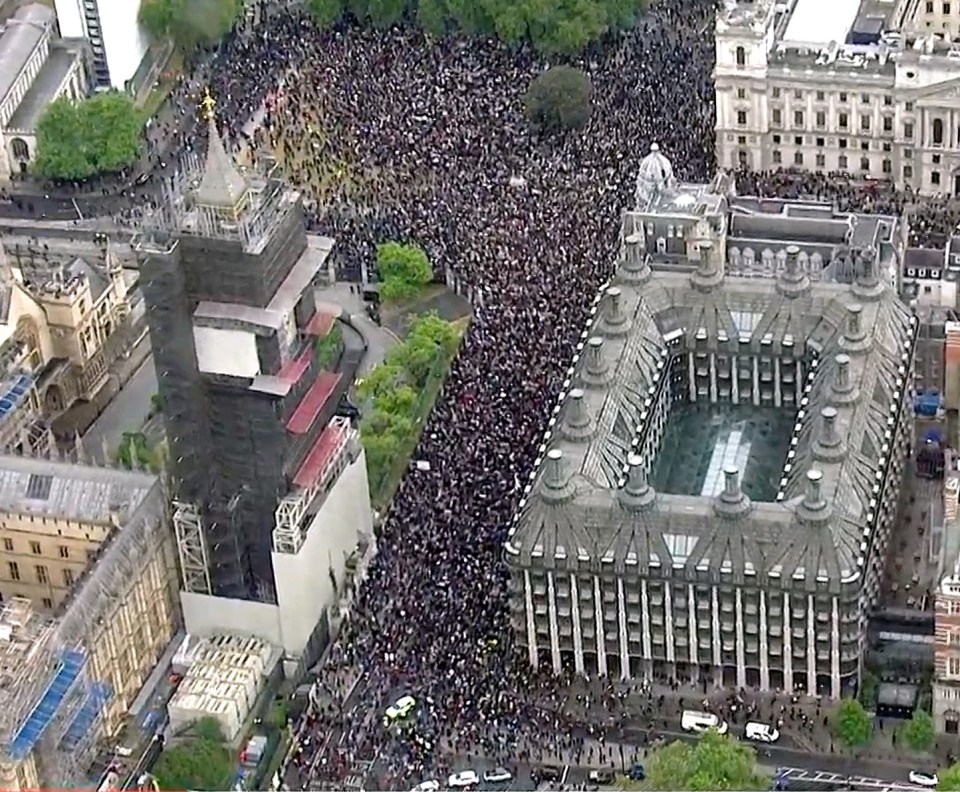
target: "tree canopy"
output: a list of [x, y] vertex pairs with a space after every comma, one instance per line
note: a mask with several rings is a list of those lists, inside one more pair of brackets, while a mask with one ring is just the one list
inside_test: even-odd
[[910, 720], [904, 723], [900, 730], [901, 737], [912, 750], [920, 752], [929, 750], [935, 740], [935, 730], [932, 716], [924, 710], [916, 709]]
[[769, 788], [769, 780], [761, 777], [756, 768], [756, 754], [752, 748], [740, 744], [729, 735], [722, 735], [711, 729], [694, 744], [678, 741], [673, 742], [652, 751], [645, 764], [646, 780], [645, 786], [653, 790], [691, 790], [695, 792], [710, 790], [744, 790]]
[[204, 718], [193, 725], [184, 741], [164, 749], [153, 768], [152, 772], [160, 789], [222, 790], [230, 788], [235, 770], [235, 764], [231, 751], [226, 747], [218, 722], [212, 718]]
[[589, 44], [608, 34], [631, 26], [647, 5], [647, 0], [307, 0], [307, 4], [318, 24], [328, 27], [346, 13], [384, 29], [406, 20], [414, 20], [429, 33], [436, 36], [455, 30], [471, 35], [496, 35], [507, 44], [514, 45], [529, 41], [542, 53], [549, 55], [580, 52]]
[[366, 453], [371, 485], [375, 490], [380, 487], [387, 473], [399, 462], [404, 463], [417, 436], [418, 424], [429, 407], [424, 395], [430, 392], [429, 383], [441, 381], [457, 348], [459, 337], [456, 328], [432, 312], [417, 318], [411, 326], [405, 341], [392, 349], [381, 364], [375, 367], [357, 386], [358, 395], [363, 405], [364, 416], [361, 425], [361, 437]]
[[158, 39], [170, 39], [184, 52], [189, 53], [199, 45], [215, 43], [225, 36], [239, 16], [243, 7], [243, 0], [143, 0], [139, 12], [139, 20], [151, 35]]
[[336, 360], [337, 360], [343, 345], [343, 337], [341, 328], [339, 322], [335, 322], [326, 336], [318, 339], [315, 346], [315, 352], [318, 365], [323, 369], [329, 370]]
[[535, 126], [549, 132], [581, 128], [589, 121], [590, 107], [591, 83], [587, 74], [577, 69], [567, 66], [555, 66], [541, 73], [533, 80], [524, 97], [524, 106], [528, 120]]
[[407, 245], [394, 242], [388, 242], [378, 246], [376, 260], [381, 282], [380, 295], [384, 300], [391, 301], [409, 299], [416, 296], [424, 286], [432, 280], [433, 272], [427, 255], [423, 249], [416, 245]]
[[863, 746], [871, 740], [873, 732], [873, 723], [870, 715], [857, 699], [843, 699], [832, 719], [832, 731], [836, 739], [846, 746], [852, 748]]
[[132, 164], [139, 157], [142, 138], [141, 120], [132, 99], [124, 93], [111, 91], [77, 102], [62, 98], [52, 102], [41, 117], [37, 129], [38, 148], [35, 168], [44, 177], [61, 180], [82, 180], [97, 174], [116, 172]]

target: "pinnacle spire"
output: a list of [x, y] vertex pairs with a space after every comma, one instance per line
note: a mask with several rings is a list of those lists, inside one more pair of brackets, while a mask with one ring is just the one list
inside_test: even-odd
[[201, 104], [208, 124], [208, 150], [202, 179], [194, 197], [199, 205], [228, 212], [234, 215], [239, 214], [246, 206], [249, 194], [249, 186], [226, 151], [217, 126], [214, 112], [215, 102], [208, 91]]

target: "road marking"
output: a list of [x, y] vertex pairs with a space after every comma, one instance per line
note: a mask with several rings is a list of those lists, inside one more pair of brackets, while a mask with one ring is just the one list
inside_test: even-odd
[[560, 781], [561, 785], [565, 784], [568, 774], [570, 770], [570, 765], [566, 764], [563, 768]]

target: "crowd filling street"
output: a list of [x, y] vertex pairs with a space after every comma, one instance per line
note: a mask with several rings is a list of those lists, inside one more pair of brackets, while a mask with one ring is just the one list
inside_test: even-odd
[[[481, 755], [492, 766], [536, 765], [555, 761], [623, 768], [639, 757], [604, 745], [607, 730], [619, 726], [615, 697], [634, 694], [646, 740], [679, 727], [664, 716], [666, 695], [674, 702], [685, 693], [668, 679], [626, 693], [602, 679], [584, 687], [583, 713], [555, 678], [534, 672], [511, 650], [502, 545], [589, 302], [615, 262], [619, 213], [630, 204], [638, 163], [656, 141], [683, 180], [706, 180], [714, 173], [713, 8], [699, 0], [659, 0], [634, 30], [598, 46], [574, 64], [589, 72], [593, 87], [591, 118], [585, 129], [557, 137], [539, 137], [522, 116], [521, 96], [545, 63], [530, 50], [511, 51], [490, 40], [428, 40], [416, 30], [373, 30], [350, 25], [322, 32], [308, 19], [288, 10], [272, 14], [263, 25], [229, 38], [213, 64], [210, 81], [223, 133], [239, 154], [271, 150], [305, 195], [310, 227], [337, 239], [338, 266], [345, 277], [355, 277], [383, 240], [416, 242], [425, 248], [436, 270], [453, 272], [477, 294], [475, 316], [423, 435], [410, 470], [383, 521], [377, 556], [321, 674], [322, 702], [301, 725], [299, 743], [283, 779], [289, 787], [307, 789], [373, 772], [381, 789], [403, 788], [473, 767]], [[877, 185], [857, 186], [846, 176], [779, 173], [739, 173], [740, 192], [785, 197], [816, 197], [852, 210], [913, 213], [914, 245], [932, 244], [959, 219], [948, 202], [914, 203], [913, 196]], [[710, 706], [735, 722], [753, 714], [803, 735], [823, 730], [822, 713], [787, 693], [756, 700], [724, 692]], [[394, 719], [386, 708], [409, 694], [415, 702]], [[184, 108], [197, 86], [186, 81], [179, 101]], [[607, 717], [589, 716], [597, 704], [610, 710]], [[689, 701], [700, 703], [704, 691], [689, 690]], [[191, 136], [178, 131], [180, 146], [193, 145]]]
[[[753, 714], [803, 736], [823, 729], [823, 712], [786, 692], [754, 700], [747, 692], [699, 690], [664, 679], [620, 685], [603, 680], [569, 684], [533, 670], [511, 647], [503, 542], [591, 299], [616, 262], [620, 211], [631, 205], [638, 163], [655, 142], [671, 160], [680, 180], [705, 181], [714, 174], [713, 6], [703, 0], [657, 0], [635, 29], [598, 45], [573, 63], [589, 73], [593, 87], [591, 118], [584, 129], [553, 137], [539, 136], [523, 118], [521, 96], [546, 63], [531, 50], [509, 50], [492, 40], [428, 39], [413, 29], [372, 30], [348, 24], [322, 32], [295, 5], [273, 10], [258, 26], [230, 34], [202, 79], [185, 77], [158, 126], [149, 161], [161, 171], [180, 154], [205, 145], [192, 107], [204, 83], [217, 101], [217, 121], [233, 149], [247, 158], [271, 148], [290, 180], [303, 190], [310, 228], [335, 238], [339, 272], [354, 279], [382, 241], [415, 242], [426, 249], [436, 271], [451, 271], [475, 293], [475, 315], [413, 458], [409, 471], [383, 520], [376, 557], [320, 674], [318, 705], [306, 716], [283, 781], [296, 790], [341, 782], [367, 767], [381, 789], [406, 788], [473, 767], [480, 756], [490, 767], [563, 763], [628, 767], [639, 755], [603, 746], [623, 721], [624, 700], [649, 737], [677, 729], [678, 699], [702, 709], [709, 694], [712, 708], [735, 723]], [[847, 209], [911, 214], [913, 245], [933, 244], [955, 228], [960, 216], [947, 200], [916, 203], [914, 196], [875, 184], [858, 186], [845, 174], [815, 175], [783, 172], [738, 174], [739, 193], [830, 200]], [[148, 179], [133, 187], [137, 205], [151, 201]], [[415, 703], [395, 718], [386, 709], [409, 694]]]

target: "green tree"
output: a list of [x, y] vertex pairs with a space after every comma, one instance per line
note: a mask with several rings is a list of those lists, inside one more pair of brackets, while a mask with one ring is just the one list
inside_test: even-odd
[[407, 245], [394, 242], [388, 242], [378, 246], [376, 260], [381, 282], [380, 293], [383, 299], [390, 301], [409, 299], [415, 296], [433, 277], [432, 267], [424, 250], [416, 245]]
[[419, 0], [417, 8], [417, 21], [426, 32], [436, 37], [440, 37], [446, 32], [448, 11], [446, 3], [442, 0]]
[[913, 751], [923, 752], [929, 750], [934, 741], [935, 731], [932, 716], [924, 710], [919, 709], [914, 711], [912, 718], [903, 725], [900, 730], [902, 738]]
[[433, 311], [416, 319], [412, 325], [404, 343], [392, 349], [388, 356], [390, 362], [401, 367], [414, 387], [422, 387], [427, 381], [431, 374], [437, 371], [440, 366], [445, 366], [455, 351], [458, 343], [458, 336], [455, 329], [450, 323], [443, 320]]
[[235, 765], [232, 754], [224, 744], [222, 733], [216, 720], [211, 718], [204, 718], [192, 726], [190, 732], [181, 743], [165, 748], [158, 759], [152, 771], [160, 789], [222, 790], [230, 788], [234, 773]]
[[341, 328], [339, 322], [335, 322], [330, 331], [327, 335], [317, 340], [315, 347], [316, 358], [319, 366], [324, 369], [329, 370], [339, 356], [343, 346], [343, 337]]
[[62, 98], [52, 103], [42, 115], [37, 128], [38, 149], [35, 167], [40, 174], [49, 178], [67, 180], [82, 180], [99, 173], [117, 172], [135, 162], [140, 152], [142, 133], [141, 120], [132, 99], [121, 92], [111, 91], [77, 102]]
[[849, 748], [854, 748], [862, 746], [868, 743], [872, 737], [873, 729], [872, 718], [859, 701], [854, 699], [843, 699], [832, 719], [832, 731], [836, 739]]
[[937, 775], [938, 779], [937, 789], [941, 792], [960, 792], [960, 763], [956, 763], [948, 767], [940, 770]]
[[243, 0], [143, 0], [139, 12], [139, 20], [152, 36], [159, 39], [171, 39], [184, 53], [190, 53], [199, 45], [216, 43], [225, 36], [239, 16], [243, 7]]
[[524, 97], [524, 104], [527, 118], [534, 126], [549, 132], [581, 128], [588, 122], [590, 111], [591, 82], [587, 74], [574, 68], [566, 66], [555, 66], [538, 75], [532, 82]]
[[691, 790], [695, 792], [710, 790], [746, 790], [768, 788], [768, 782], [759, 775], [756, 769], [756, 755], [752, 748], [740, 744], [729, 735], [721, 735], [711, 729], [694, 744], [676, 741], [652, 751], [645, 765], [647, 787], [654, 790]]
[[123, 467], [129, 470], [150, 468], [154, 460], [145, 435], [139, 432], [124, 432], [121, 441], [117, 454], [117, 462]]
[[404, 371], [401, 365], [397, 362], [385, 360], [384, 362], [374, 367], [357, 385], [357, 393], [362, 402], [373, 400], [403, 384]]
[[330, 26], [336, 22], [343, 14], [346, 8], [345, 0], [307, 0], [307, 8], [315, 21], [320, 27], [325, 28]]
[[66, 98], [59, 98], [49, 105], [40, 118], [37, 127], [37, 154], [34, 166], [39, 173], [50, 178], [69, 179], [85, 179], [94, 173], [86, 152], [89, 143], [75, 104]]
[[88, 154], [95, 173], [107, 173], [119, 171], [136, 161], [140, 153], [142, 137], [142, 121], [131, 96], [117, 91], [111, 91], [93, 96], [77, 105], [82, 124], [88, 131], [89, 145]]

